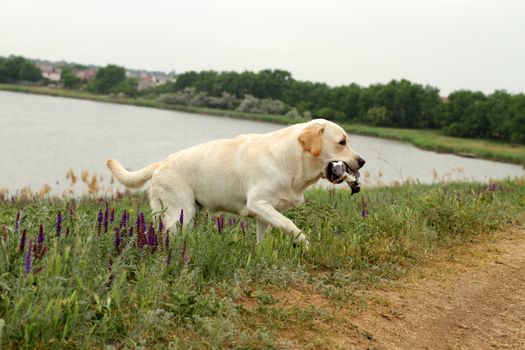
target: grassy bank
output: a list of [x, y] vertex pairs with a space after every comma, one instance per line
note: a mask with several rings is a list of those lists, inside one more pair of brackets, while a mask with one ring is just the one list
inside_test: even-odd
[[[444, 135], [437, 131], [431, 130], [402, 129], [398, 128], [387, 128], [349, 124], [344, 124], [345, 129], [351, 133], [393, 139], [410, 143], [420, 148], [445, 153], [464, 155], [525, 165], [525, 145], [512, 145], [488, 140], [457, 138]], [[280, 115], [266, 115], [214, 109], [166, 104], [147, 98], [134, 98], [100, 95], [93, 94], [86, 92], [61, 89], [54, 89], [4, 84], [0, 84], [0, 90], [12, 91], [91, 100], [102, 102], [115, 103], [170, 110], [211, 115], [271, 122], [283, 124], [291, 124], [299, 122], [295, 119]]]
[[346, 124], [345, 128], [348, 132], [358, 134], [398, 140], [410, 143], [420, 148], [443, 153], [450, 153], [471, 156], [479, 158], [501, 161], [525, 165], [525, 145], [512, 145], [489, 140], [471, 139], [453, 137], [444, 135], [437, 131], [431, 130], [423, 130], [392, 128], [386, 128], [361, 125], [350, 125]]
[[338, 305], [348, 313], [364, 307], [365, 301], [358, 292], [376, 284], [395, 280], [437, 248], [475, 240], [477, 235], [523, 222], [525, 190], [523, 179], [486, 185], [475, 184], [419, 185], [372, 189], [351, 198], [348, 191], [309, 191], [305, 204], [287, 213], [310, 238], [311, 252], [305, 253], [293, 247], [289, 238], [274, 230], [261, 245], [255, 246], [255, 224], [246, 219], [211, 217], [201, 212], [194, 223], [175, 236], [153, 224], [144, 193], [104, 198], [85, 197], [75, 200], [55, 198], [25, 198], [0, 197], [0, 224], [2, 232], [0, 262], [0, 343], [7, 348], [100, 348], [110, 345], [117, 347], [228, 348], [281, 348], [281, 336], [293, 328], [301, 348], [328, 348], [312, 338], [299, 335], [318, 330], [319, 324], [337, 317], [324, 311], [313, 302], [307, 305], [282, 305], [282, 292], [292, 288], [307, 289], [332, 305]]

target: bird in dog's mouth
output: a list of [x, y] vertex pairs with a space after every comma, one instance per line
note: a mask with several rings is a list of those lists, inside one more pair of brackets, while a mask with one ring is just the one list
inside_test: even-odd
[[330, 161], [326, 169], [326, 176], [327, 180], [334, 184], [339, 184], [345, 182], [350, 186], [351, 190], [351, 194], [358, 193], [360, 190], [360, 184], [358, 180], [360, 175], [358, 171], [352, 171], [348, 165], [348, 164], [342, 161]]

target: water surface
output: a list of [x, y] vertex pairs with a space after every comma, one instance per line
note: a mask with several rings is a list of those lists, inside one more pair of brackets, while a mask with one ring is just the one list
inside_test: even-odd
[[[88, 169], [102, 175], [107, 180], [111, 175], [105, 166], [105, 160], [111, 156], [130, 169], [139, 169], [152, 162], [157, 161], [178, 150], [214, 139], [231, 137], [244, 133], [265, 133], [284, 127], [276, 124], [202, 115], [140, 107], [45, 96], [0, 91], [0, 188], [7, 187], [12, 191], [27, 186], [37, 191], [47, 183], [56, 191], [62, 191], [70, 186], [64, 176], [70, 167], [79, 174], [82, 169]], [[409, 144], [366, 136], [351, 135], [350, 144], [367, 162], [362, 172], [364, 182], [369, 185], [384, 184], [410, 179], [423, 183], [430, 183], [442, 180], [469, 180], [484, 181], [525, 175], [525, 171], [521, 166], [490, 161], [467, 158], [421, 150]], [[76, 184], [77, 189], [82, 191], [84, 184]]]

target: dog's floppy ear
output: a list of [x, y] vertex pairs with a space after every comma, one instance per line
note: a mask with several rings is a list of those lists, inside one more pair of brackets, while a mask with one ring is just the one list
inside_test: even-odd
[[312, 156], [317, 157], [321, 154], [323, 141], [322, 142], [325, 126], [320, 124], [313, 124], [303, 129], [300, 134], [298, 138], [299, 142], [303, 148], [303, 150], [312, 154]]

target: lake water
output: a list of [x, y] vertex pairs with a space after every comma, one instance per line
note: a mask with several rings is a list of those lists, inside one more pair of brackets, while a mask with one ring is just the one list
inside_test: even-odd
[[[57, 193], [70, 187], [69, 181], [64, 178], [70, 167], [79, 175], [83, 169], [100, 174], [108, 186], [110, 174], [105, 165], [105, 160], [111, 156], [130, 169], [139, 169], [152, 162], [157, 161], [178, 150], [214, 139], [231, 137], [244, 133], [265, 133], [284, 127], [275, 124], [193, 114], [114, 104], [0, 91], [0, 188], [8, 188], [12, 192], [27, 185], [36, 191], [48, 183]], [[525, 175], [525, 171], [521, 166], [496, 162], [467, 158], [421, 150], [405, 143], [371, 137], [351, 135], [350, 144], [367, 162], [362, 171], [364, 185], [390, 184], [395, 181], [401, 182], [409, 179], [423, 183], [465, 180], [485, 181]], [[79, 193], [86, 187], [81, 182], [73, 188]]]

